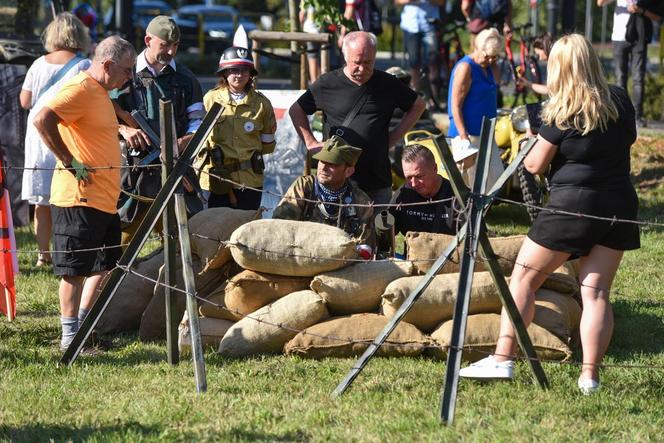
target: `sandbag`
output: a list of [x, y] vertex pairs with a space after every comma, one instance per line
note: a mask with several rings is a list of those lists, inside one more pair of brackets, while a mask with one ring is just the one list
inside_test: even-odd
[[228, 283], [225, 289], [225, 296], [224, 301], [226, 306], [233, 311], [245, 315], [251, 313], [264, 306], [288, 294], [301, 290], [308, 289], [311, 281], [310, 277], [289, 277], [272, 274], [259, 273], [249, 270], [245, 270], [232, 278]]
[[[199, 318], [199, 325], [202, 344], [203, 348], [210, 348], [217, 349], [222, 338], [227, 331], [234, 323], [232, 321], [213, 318]], [[191, 352], [192, 345], [190, 324], [186, 311], [179, 326], [178, 342], [178, 346], [180, 353], [186, 354]]]
[[580, 259], [575, 259], [573, 260], [568, 260], [562, 265], [553, 272], [563, 274], [573, 277], [578, 280], [579, 275], [580, 263]]
[[[337, 317], [310, 327], [295, 336], [284, 348], [285, 354], [317, 359], [329, 357], [343, 358], [360, 356], [386, 325], [389, 319], [381, 315], [366, 313], [342, 317]], [[401, 321], [389, 336], [384, 346], [379, 349], [376, 355], [385, 357], [398, 356], [416, 356], [422, 353], [430, 341], [414, 325]]]
[[205, 301], [199, 299], [199, 314], [204, 317], [229, 320], [234, 322], [241, 319], [242, 315], [228, 309], [225, 304], [225, 289], [228, 282], [222, 282], [221, 285], [205, 298]]
[[574, 295], [580, 292], [580, 287], [576, 277], [562, 273], [554, 272], [542, 283], [541, 288], [552, 290], [563, 294]]
[[158, 279], [160, 267], [164, 264], [163, 253], [163, 248], [155, 251], [143, 260], [136, 263], [133, 267], [134, 271], [151, 279], [149, 280], [132, 273], [128, 273], [112, 298], [94, 329], [100, 334], [105, 334], [114, 332], [135, 331], [139, 329], [142, 315], [152, 298], [155, 284], [153, 280]]
[[357, 263], [345, 268], [316, 276], [311, 283], [311, 289], [317, 292], [324, 299], [331, 314], [336, 315], [343, 315], [357, 313], [375, 312], [379, 308], [382, 294], [389, 283], [399, 278], [411, 275], [413, 268], [412, 263], [407, 261], [369, 261]]
[[292, 293], [258, 310], [234, 324], [227, 332], [220, 342], [218, 353], [230, 357], [242, 357], [261, 354], [278, 353], [282, 352], [284, 345], [296, 335], [299, 331], [317, 323], [329, 316], [322, 298], [310, 289]]
[[577, 301], [568, 294], [563, 294], [547, 289], [539, 289], [536, 293], [535, 306], [535, 314], [533, 322], [547, 330], [556, 336], [562, 341], [568, 345], [576, 340], [582, 312], [581, 308]]
[[[431, 283], [402, 320], [412, 324], [424, 332], [432, 331], [441, 323], [452, 318], [458, 287], [459, 274], [442, 274], [436, 275]], [[498, 290], [488, 272], [478, 272], [474, 274], [469, 309], [469, 313], [496, 313], [500, 312], [502, 305], [498, 294]], [[382, 297], [383, 301], [382, 308], [383, 313], [386, 317], [391, 318], [424, 277], [420, 276], [411, 276], [396, 280], [388, 285]]]
[[[142, 342], [166, 338], [165, 309], [165, 288], [163, 284], [165, 280], [165, 271], [162, 266], [158, 279], [159, 283], [155, 287], [153, 297], [143, 313], [139, 330], [139, 337]], [[226, 270], [233, 267], [233, 263], [227, 263], [224, 267], [200, 274], [203, 264], [197, 256], [192, 256], [193, 270], [195, 276], [196, 296], [205, 297], [225, 280], [228, 274]], [[182, 292], [185, 288], [181, 259], [178, 254], [176, 258], [176, 286], [179, 290], [170, 292], [175, 299], [175, 304], [170, 314], [175, 318], [181, 318], [184, 312], [186, 303], [186, 294]]]
[[[468, 316], [467, 323], [464, 348], [462, 358], [467, 361], [474, 362], [486, 357], [494, 351], [499, 334], [500, 320], [500, 314], [476, 314]], [[545, 329], [533, 323], [527, 330], [539, 359], [545, 360], [566, 361], [571, 360], [572, 352], [567, 345], [554, 335]], [[444, 323], [432, 333], [431, 337], [440, 348], [428, 348], [427, 354], [444, 360], [447, 355], [447, 348], [449, 347], [453, 321], [449, 320]]]
[[233, 259], [243, 268], [259, 272], [289, 276], [313, 277], [318, 274], [342, 268], [348, 264], [344, 259], [358, 259], [355, 248], [356, 243], [349, 235], [339, 228], [319, 223], [271, 219], [253, 221], [242, 226], [233, 232], [230, 240]]
[[189, 227], [192, 253], [200, 258], [203, 264], [202, 272], [212, 269], [220, 268], [231, 259], [230, 250], [219, 241], [228, 241], [233, 231], [242, 225], [260, 217], [260, 212], [253, 210], [243, 210], [224, 207], [212, 208], [197, 213], [189, 219]]
[[[421, 273], [426, 273], [435, 261], [451, 242], [456, 241], [456, 237], [451, 235], [430, 233], [408, 232], [405, 238], [407, 253], [407, 259], [413, 261], [417, 271]], [[525, 237], [523, 234], [514, 236], [489, 238], [489, 241], [498, 259], [498, 263], [505, 276], [511, 275], [518, 253]], [[458, 273], [463, 247], [461, 243], [452, 254], [451, 258], [438, 273]], [[484, 258], [479, 258], [475, 266], [475, 272], [488, 270], [484, 262]]]

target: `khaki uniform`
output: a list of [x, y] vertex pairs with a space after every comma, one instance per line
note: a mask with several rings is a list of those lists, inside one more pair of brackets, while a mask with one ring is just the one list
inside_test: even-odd
[[[317, 204], [301, 200], [295, 200], [295, 198], [304, 198], [316, 201], [314, 180], [316, 176], [301, 176], [290, 187], [282, 200], [274, 210], [272, 217], [276, 219], [283, 219], [316, 222], [339, 227], [362, 243], [373, 247], [375, 243], [375, 236], [373, 218], [373, 209], [369, 207], [342, 207], [341, 212], [341, 221], [334, 213], [332, 217], [325, 214], [320, 207], [321, 203]], [[349, 181], [350, 190], [340, 203], [369, 204], [371, 199], [357, 185]]]
[[[276, 118], [270, 101], [262, 94], [252, 89], [247, 94], [241, 101], [235, 102], [230, 99], [229, 89], [224, 88], [215, 88], [206, 93], [204, 100], [205, 109], [209, 109], [215, 101], [224, 107], [223, 113], [217, 121], [202, 150], [196, 163], [196, 168], [202, 168], [204, 172], [199, 172], [200, 184], [204, 190], [210, 190], [210, 178], [207, 172], [214, 166], [213, 161], [212, 151], [220, 148], [223, 155], [223, 165], [236, 165], [243, 162], [249, 162], [254, 153], [265, 154], [273, 153], [275, 147], [274, 134], [276, 130]], [[232, 170], [227, 178], [251, 187], [263, 187], [263, 174], [254, 172], [251, 167], [243, 167], [239, 170]]]

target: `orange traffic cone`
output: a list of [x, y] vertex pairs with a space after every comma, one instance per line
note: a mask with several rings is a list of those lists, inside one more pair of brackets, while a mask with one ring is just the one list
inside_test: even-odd
[[2, 160], [0, 157], [0, 287], [0, 311], [7, 316], [8, 320], [11, 321], [16, 317], [16, 291], [14, 281], [14, 274], [18, 272], [18, 266], [16, 254], [16, 246], [14, 234], [9, 192], [5, 186], [5, 178], [4, 169], [2, 169]]

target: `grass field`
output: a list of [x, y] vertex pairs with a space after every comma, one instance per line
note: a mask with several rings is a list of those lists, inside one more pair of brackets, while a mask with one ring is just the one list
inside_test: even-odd
[[[460, 382], [455, 426], [441, 426], [438, 417], [445, 363], [427, 359], [373, 359], [345, 396], [332, 400], [329, 395], [353, 364], [353, 359], [315, 361], [279, 356], [240, 360], [223, 359], [212, 352], [206, 354], [208, 393], [195, 394], [192, 364], [188, 360], [173, 368], [166, 361], [164, 343], [140, 344], [135, 335], [116, 336], [112, 350], [100, 356], [80, 356], [71, 369], [57, 368], [59, 327], [56, 278], [46, 271], [31, 267], [37, 257], [27, 254], [20, 256], [22, 273], [18, 278], [18, 317], [12, 324], [0, 319], [0, 441], [253, 441], [630, 441], [662, 441], [664, 425], [664, 286], [659, 279], [664, 259], [664, 228], [644, 228], [641, 249], [627, 254], [614, 286], [615, 332], [602, 375], [603, 391], [585, 398], [576, 389], [577, 365], [543, 364], [552, 386], [547, 392], [538, 388], [524, 363], [517, 364], [517, 376], [512, 383], [482, 384], [465, 381]], [[633, 173], [641, 199], [641, 219], [662, 222], [664, 211], [664, 138], [642, 137], [633, 151]], [[492, 231], [507, 234], [527, 230], [525, 211], [501, 204], [492, 211], [490, 223]], [[18, 234], [19, 249], [36, 249], [30, 233], [22, 229]]]

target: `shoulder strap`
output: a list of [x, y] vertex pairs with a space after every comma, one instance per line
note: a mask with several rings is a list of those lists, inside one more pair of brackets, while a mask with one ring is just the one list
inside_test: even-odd
[[335, 134], [343, 138], [345, 132], [343, 128], [347, 128], [367, 100], [368, 82], [364, 86], [363, 90], [356, 100], [352, 109], [347, 115], [340, 128], [336, 128]]
[[65, 74], [75, 65], [85, 59], [77, 54], [73, 57], [52, 77], [49, 80], [44, 86], [39, 93], [35, 102], [52, 86], [62, 79]]

